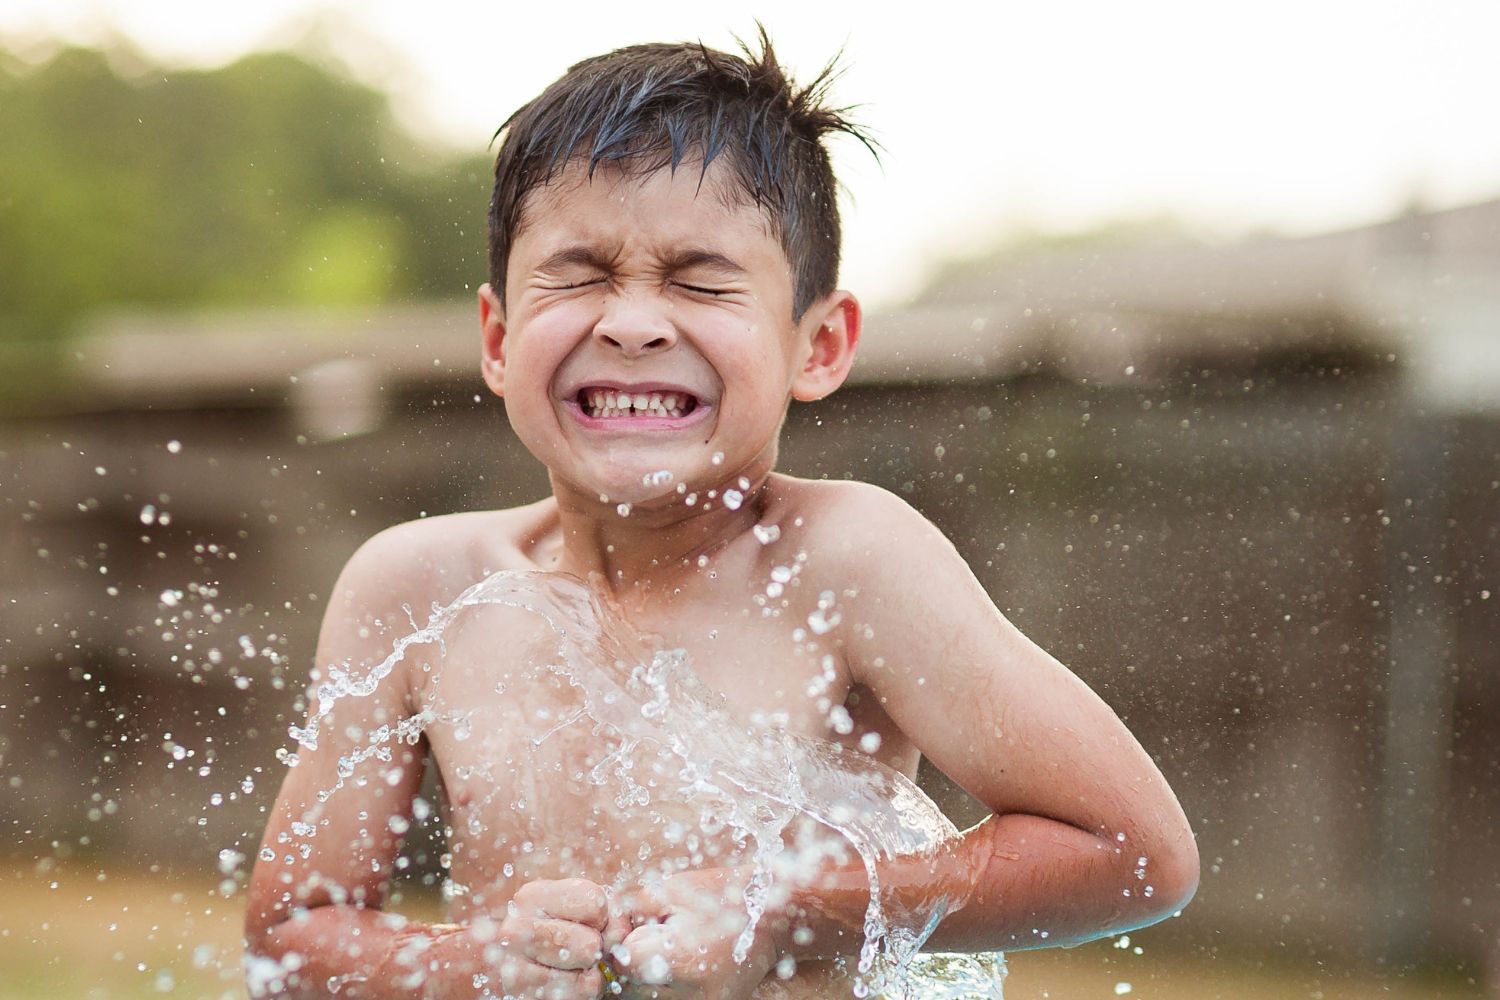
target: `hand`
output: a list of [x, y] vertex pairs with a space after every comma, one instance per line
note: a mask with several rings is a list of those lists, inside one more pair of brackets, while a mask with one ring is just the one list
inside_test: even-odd
[[503, 995], [545, 1000], [599, 1000], [605, 988], [599, 964], [606, 948], [624, 937], [626, 926], [617, 919], [612, 925], [610, 901], [604, 888], [588, 880], [575, 878], [562, 880], [539, 880], [523, 884], [507, 905], [507, 913], [485, 953], [488, 966], [498, 972]]
[[633, 929], [611, 951], [614, 966], [620, 973], [625, 1000], [733, 1000], [749, 996], [768, 974], [779, 953], [766, 926], [759, 926], [743, 963], [734, 961], [734, 948], [748, 921], [742, 897], [749, 873], [731, 868], [680, 873], [626, 894], [620, 904]]

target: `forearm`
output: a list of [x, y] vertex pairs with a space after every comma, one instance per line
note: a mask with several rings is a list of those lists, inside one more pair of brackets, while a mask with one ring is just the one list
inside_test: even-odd
[[993, 816], [965, 833], [965, 847], [971, 860], [972, 892], [966, 905], [943, 921], [930, 939], [929, 950], [971, 951], [1028, 949], [1077, 944], [1155, 923], [1184, 906], [1197, 886], [1197, 854], [1192, 844], [1170, 850], [1147, 851], [1130, 839], [1107, 839], [1058, 821], [1031, 815]]
[[[1075, 944], [1155, 922], [1185, 904], [1196, 884], [1196, 852], [1190, 845], [1171, 851], [1169, 857], [1148, 858], [1143, 877], [1137, 874], [1144, 851], [1128, 842], [1114, 842], [1063, 823], [1035, 815], [993, 816], [965, 833], [959, 844], [931, 859], [898, 859], [878, 866], [884, 900], [895, 910], [918, 912], [939, 894], [962, 902], [944, 918], [926, 945], [928, 950], [967, 951], [1013, 950]], [[783, 949], [798, 958], [824, 958], [856, 950], [863, 938], [864, 917], [869, 900], [868, 879], [862, 867], [845, 866], [825, 873], [792, 890], [790, 899], [771, 926]]]
[[[296, 911], [290, 917], [263, 930], [250, 941], [253, 959], [247, 969], [253, 995], [305, 999], [335, 997], [345, 1000], [471, 1000], [482, 994], [474, 979], [486, 973], [480, 929], [459, 925], [424, 924], [366, 907], [330, 904]], [[278, 989], [272, 980], [280, 979], [283, 985]], [[254, 989], [259, 978], [261, 993]]]

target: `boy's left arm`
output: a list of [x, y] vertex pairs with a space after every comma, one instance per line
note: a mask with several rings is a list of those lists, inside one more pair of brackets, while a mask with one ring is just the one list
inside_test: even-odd
[[[1113, 711], [1086, 685], [1003, 617], [946, 537], [898, 498], [871, 487], [848, 500], [859, 509], [849, 522], [862, 525], [858, 538], [841, 546], [859, 591], [845, 609], [845, 655], [855, 681], [871, 689], [894, 722], [938, 768], [991, 809], [992, 816], [965, 833], [954, 862], [972, 887], [966, 907], [944, 920], [929, 943], [936, 950], [1021, 949], [1078, 943], [1156, 922], [1183, 907], [1197, 888], [1199, 865], [1196, 845], [1185, 815], [1160, 771]], [[815, 893], [807, 902], [820, 909]]]

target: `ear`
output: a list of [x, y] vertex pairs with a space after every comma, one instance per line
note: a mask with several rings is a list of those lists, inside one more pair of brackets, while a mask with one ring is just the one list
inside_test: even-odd
[[482, 337], [481, 373], [486, 384], [496, 396], [504, 397], [505, 348], [504, 341], [506, 330], [503, 305], [489, 283], [479, 286], [478, 295]]
[[858, 301], [848, 291], [837, 291], [809, 308], [800, 325], [802, 335], [809, 347], [806, 357], [792, 384], [792, 398], [803, 402], [821, 399], [836, 390], [846, 379], [853, 363], [861, 329], [862, 316]]

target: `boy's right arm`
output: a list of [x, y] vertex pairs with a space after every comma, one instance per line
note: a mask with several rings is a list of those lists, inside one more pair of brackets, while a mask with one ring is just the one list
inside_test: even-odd
[[[434, 594], [424, 583], [423, 562], [409, 530], [398, 528], [375, 537], [354, 555], [337, 582], [320, 632], [316, 662], [321, 672], [308, 708], [309, 732], [316, 725], [316, 745], [294, 747], [299, 762], [289, 768], [271, 813], [248, 891], [246, 920], [247, 974], [253, 996], [369, 998], [473, 998], [485, 992], [587, 998], [600, 996], [602, 984], [596, 962], [609, 912], [602, 888], [582, 880], [530, 884], [517, 893], [505, 919], [466, 926], [423, 924], [382, 912], [402, 834], [407, 825], [425, 762], [425, 744], [377, 734], [384, 726], [388, 734], [415, 714], [408, 663], [400, 661], [367, 693], [348, 693], [332, 700], [320, 691], [330, 665], [342, 666], [356, 686], [385, 660], [410, 619], [404, 607], [425, 608]], [[433, 647], [412, 646], [408, 655], [418, 658]]]

